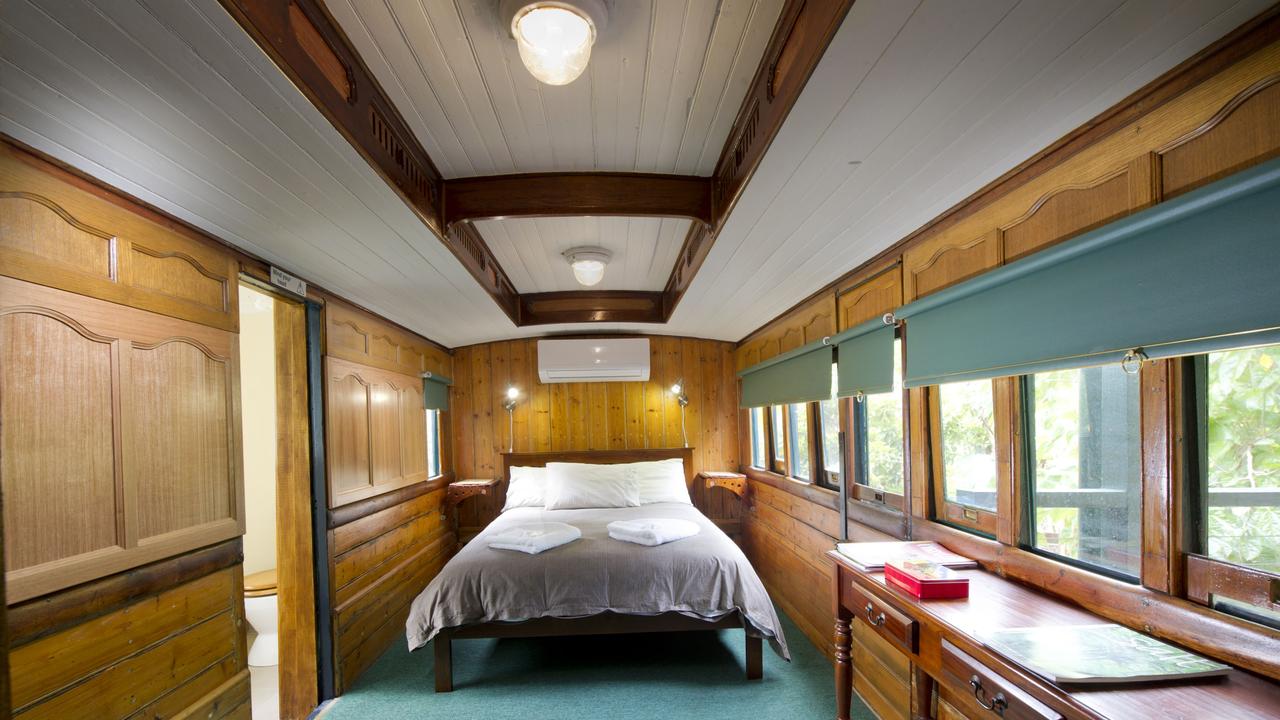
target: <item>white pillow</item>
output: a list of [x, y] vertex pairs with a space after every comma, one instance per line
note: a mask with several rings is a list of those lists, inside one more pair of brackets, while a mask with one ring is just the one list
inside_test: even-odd
[[632, 469], [638, 485], [641, 505], [656, 503], [675, 503], [692, 504], [686, 483], [682, 458], [672, 458], [665, 460], [629, 463], [628, 467]]
[[539, 507], [544, 505], [547, 481], [547, 473], [545, 467], [525, 467], [517, 466], [510, 468], [510, 477], [504, 506], [501, 512], [520, 507]]
[[636, 507], [640, 505], [639, 487], [632, 470], [622, 465], [603, 465], [576, 463], [547, 463], [546, 509]]

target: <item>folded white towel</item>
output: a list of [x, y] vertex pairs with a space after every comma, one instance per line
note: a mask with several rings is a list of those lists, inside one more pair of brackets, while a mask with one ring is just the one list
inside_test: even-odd
[[615, 521], [608, 524], [609, 536], [614, 539], [649, 546], [655, 546], [697, 535], [701, 529], [697, 524], [686, 520], [657, 518], [632, 520]]
[[580, 538], [582, 533], [577, 527], [558, 522], [543, 522], [513, 526], [488, 538], [488, 547], [497, 549], [512, 550], [533, 554], [566, 544]]

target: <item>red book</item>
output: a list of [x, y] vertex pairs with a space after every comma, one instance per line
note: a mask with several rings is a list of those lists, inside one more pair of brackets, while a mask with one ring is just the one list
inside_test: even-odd
[[958, 598], [969, 597], [969, 585], [968, 578], [945, 566], [928, 561], [903, 559], [886, 561], [884, 573], [886, 583], [915, 597], [923, 599]]

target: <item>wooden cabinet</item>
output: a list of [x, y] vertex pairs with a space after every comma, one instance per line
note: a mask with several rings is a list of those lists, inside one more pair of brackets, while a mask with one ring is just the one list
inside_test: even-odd
[[451, 357], [446, 351], [422, 339], [369, 314], [336, 300], [328, 300], [325, 309], [326, 327], [325, 354], [352, 362], [396, 373], [417, 377], [425, 372], [452, 377]]
[[899, 649], [884, 639], [868, 624], [854, 621], [851, 625], [852, 644], [853, 688], [881, 720], [901, 719], [906, 720], [910, 719], [910, 663], [908, 657]]
[[1002, 257], [999, 232], [993, 229], [979, 234], [966, 234], [962, 231], [941, 233], [907, 249], [903, 256], [903, 288], [906, 301], [910, 301], [973, 277], [999, 265]]
[[903, 304], [902, 271], [901, 263], [895, 263], [888, 267], [873, 271], [837, 291], [838, 330], [842, 331], [895, 310]]
[[943, 638], [941, 645], [942, 682], [939, 688], [939, 696], [945, 702], [963, 710], [972, 718], [998, 717], [1010, 720], [1062, 720], [1063, 716], [1032, 697], [1015, 684], [964, 652]]
[[421, 379], [350, 362], [334, 357], [325, 359], [327, 463], [330, 507], [336, 507], [427, 479], [426, 454], [426, 430]]
[[0, 276], [0, 477], [4, 496], [7, 599], [13, 603], [236, 536], [242, 533], [242, 499], [239, 412], [238, 342], [235, 333]]
[[854, 611], [858, 622], [866, 625], [881, 637], [904, 653], [916, 653], [919, 622], [890, 603], [865, 591], [854, 581], [846, 581], [842, 590], [842, 604]]
[[38, 166], [9, 145], [0, 145], [0, 264], [5, 275], [114, 302], [233, 332], [238, 326], [236, 281], [239, 265], [227, 251], [191, 236], [187, 231], [122, 206], [106, 196]]

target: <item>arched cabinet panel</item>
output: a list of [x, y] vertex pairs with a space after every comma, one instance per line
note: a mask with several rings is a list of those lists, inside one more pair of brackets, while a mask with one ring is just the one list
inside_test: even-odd
[[[14, 572], [117, 547], [126, 544], [115, 517], [124, 510], [118, 486], [118, 454], [113, 438], [113, 376], [118, 372], [117, 340], [93, 334], [65, 315], [41, 308], [19, 306], [0, 309], [0, 414], [0, 466], [6, 515], [17, 521], [5, 523], [5, 567]], [[50, 493], [49, 478], [59, 478], [58, 492]], [[64, 387], [79, 387], [79, 393], [61, 392]]]
[[237, 341], [234, 333], [14, 279], [0, 276], [0, 481], [3, 485], [7, 600], [11, 604], [240, 535], [242, 510]]
[[330, 356], [326, 358], [327, 466], [331, 507], [336, 507], [427, 479], [425, 458], [426, 448], [425, 418], [420, 378], [389, 372]]
[[975, 237], [952, 232], [937, 235], [924, 242], [907, 249], [903, 256], [903, 278], [905, 298], [908, 302], [972, 277], [999, 265], [1001, 261], [1000, 232], [992, 230]]
[[857, 280], [853, 284], [838, 291], [837, 306], [839, 317], [838, 331], [846, 330], [874, 318], [881, 317], [886, 313], [891, 312], [903, 304], [902, 272], [901, 263], [895, 263], [889, 267], [874, 272]]
[[1211, 117], [1194, 130], [1160, 148], [1163, 189], [1167, 198], [1179, 194], [1280, 154], [1280, 73], [1272, 73], [1237, 94]]

